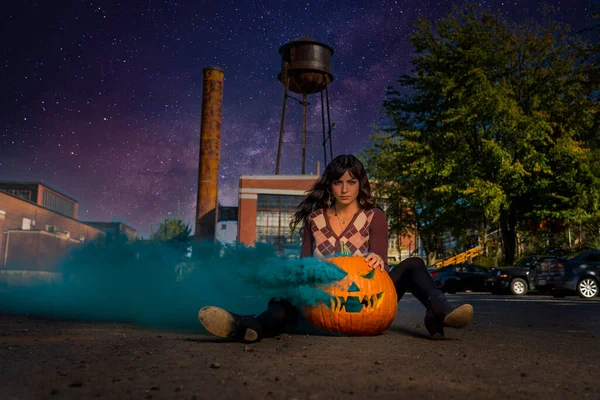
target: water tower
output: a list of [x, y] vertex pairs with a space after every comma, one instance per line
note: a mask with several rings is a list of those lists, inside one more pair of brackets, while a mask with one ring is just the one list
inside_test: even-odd
[[[302, 105], [303, 109], [302, 142], [302, 174], [305, 174], [306, 148], [306, 113], [308, 104], [308, 95], [320, 93], [321, 103], [322, 134], [325, 166], [327, 162], [327, 143], [329, 143], [330, 158], [333, 158], [329, 101], [328, 86], [334, 79], [330, 69], [330, 59], [334, 52], [332, 48], [322, 43], [317, 42], [309, 37], [302, 37], [284, 45], [279, 50], [282, 60], [281, 71], [278, 75], [278, 79], [284, 86], [284, 96], [275, 175], [279, 173], [287, 101], [289, 97]], [[289, 91], [303, 96], [301, 100], [291, 96]], [[325, 122], [325, 115], [327, 115], [327, 130]]]

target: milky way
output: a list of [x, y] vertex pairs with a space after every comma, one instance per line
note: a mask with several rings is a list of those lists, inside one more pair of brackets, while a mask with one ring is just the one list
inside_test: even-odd
[[[4, 5], [0, 17], [0, 81], [2, 109], [0, 116], [0, 180], [41, 181], [79, 200], [80, 220], [122, 220], [147, 237], [151, 223], [178, 212], [193, 227], [197, 182], [202, 80], [202, 68], [213, 64], [225, 69], [219, 198], [222, 205], [236, 205], [238, 179], [241, 174], [274, 174], [284, 87], [276, 79], [280, 66], [279, 46], [305, 35], [333, 47], [332, 69], [335, 79], [330, 88], [331, 120], [337, 124], [333, 134], [334, 154], [355, 153], [367, 146], [374, 124], [380, 124], [380, 113], [385, 87], [393, 84], [398, 74], [411, 72], [409, 39], [416, 18], [440, 19], [450, 8], [450, 2], [426, 1], [376, 1], [372, 2], [318, 1], [292, 2], [274, 1], [108, 1], [19, 1]], [[298, 174], [301, 170], [300, 133], [302, 109], [296, 102], [289, 102], [281, 174]], [[320, 105], [318, 96], [311, 96], [308, 117], [309, 132], [307, 154], [307, 173], [316, 172], [316, 161], [322, 161]], [[597, 1], [548, 1], [558, 8], [552, 17], [583, 28]], [[494, 1], [480, 2], [485, 10], [499, 11], [512, 20], [536, 16], [537, 1]]]

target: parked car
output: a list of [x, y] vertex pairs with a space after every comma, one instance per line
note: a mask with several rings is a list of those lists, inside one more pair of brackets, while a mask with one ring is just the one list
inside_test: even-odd
[[571, 258], [550, 264], [548, 270], [538, 274], [536, 286], [545, 290], [550, 290], [559, 295], [568, 292], [576, 292], [581, 298], [592, 298], [598, 295], [600, 291], [599, 285], [600, 279], [600, 250], [594, 249], [585, 251]]
[[517, 295], [525, 295], [531, 290], [536, 290], [536, 278], [540, 272], [546, 270], [551, 263], [562, 260], [567, 260], [556, 255], [534, 255], [523, 258], [513, 266], [501, 268], [492, 268], [486, 281], [486, 286], [489, 291], [496, 294], [507, 292]]
[[453, 294], [459, 291], [471, 290], [474, 291], [486, 291], [485, 282], [488, 275], [488, 270], [484, 267], [478, 265], [468, 264], [457, 264], [439, 268], [433, 268], [427, 269], [436, 283], [437, 288], [444, 292]]

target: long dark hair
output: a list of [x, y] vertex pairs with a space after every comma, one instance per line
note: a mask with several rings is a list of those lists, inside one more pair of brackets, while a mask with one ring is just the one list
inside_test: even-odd
[[371, 209], [377, 206], [376, 202], [371, 193], [370, 185], [367, 174], [362, 164], [359, 159], [352, 155], [340, 155], [333, 159], [326, 167], [324, 172], [321, 177], [308, 191], [306, 196], [298, 206], [296, 211], [290, 223], [290, 228], [293, 233], [299, 223], [304, 223], [309, 215], [316, 210], [327, 207], [327, 201], [330, 196], [329, 188], [332, 183], [340, 178], [348, 171], [359, 183], [358, 199], [360, 206], [366, 209]]

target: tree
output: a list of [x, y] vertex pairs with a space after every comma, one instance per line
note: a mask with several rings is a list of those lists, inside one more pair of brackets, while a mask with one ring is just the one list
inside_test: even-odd
[[191, 228], [180, 219], [172, 217], [167, 217], [164, 221], [159, 223], [157, 231], [151, 234], [150, 239], [156, 241], [164, 243], [178, 247], [185, 248], [193, 241], [193, 237], [191, 234]]
[[[414, 75], [403, 74], [398, 78], [399, 89], [389, 87], [383, 105], [388, 124], [372, 137], [373, 147], [365, 151], [366, 163], [375, 179], [394, 182], [387, 195], [405, 199], [422, 237], [424, 233], [435, 242], [442, 231], [459, 235], [470, 229], [477, 229], [483, 242], [490, 227], [500, 225], [505, 261], [512, 263], [517, 249], [517, 231], [532, 223], [573, 219], [575, 215], [589, 214], [597, 210], [599, 197], [597, 172], [590, 167], [590, 154], [586, 139], [594, 134], [598, 105], [585, 70], [586, 61], [576, 49], [577, 38], [570, 35], [569, 28], [550, 21], [544, 26], [531, 22], [511, 25], [500, 16], [479, 11], [473, 4], [460, 9], [456, 8], [434, 26], [425, 19], [418, 19], [411, 41], [417, 54], [413, 57]], [[439, 251], [435, 243], [430, 244], [428, 251]], [[391, 220], [402, 216], [399, 212]]]

